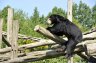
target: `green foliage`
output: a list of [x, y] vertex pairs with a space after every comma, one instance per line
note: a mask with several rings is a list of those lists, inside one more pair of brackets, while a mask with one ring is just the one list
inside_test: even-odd
[[50, 59], [48, 59], [42, 60], [34, 62], [28, 62], [31, 63], [66, 63], [66, 59], [64, 59], [64, 56], [59, 57]]
[[5, 32], [7, 28], [6, 23], [7, 25], [7, 20], [8, 12], [8, 8], [10, 8], [9, 4], [8, 6], [7, 6], [2, 10], [1, 10], [0, 14], [0, 18], [3, 18], [4, 22], [3, 20], [3, 29]]
[[30, 18], [33, 24], [35, 24], [33, 23], [37, 24], [41, 21], [39, 21], [40, 17], [39, 19], [39, 13], [37, 7], [35, 7], [34, 12], [32, 16]]
[[81, 25], [78, 20], [74, 18], [73, 19], [73, 23], [77, 25], [79, 27], [82, 32], [88, 31], [87, 30], [83, 25], [82, 27], [82, 23]]
[[9, 7], [10, 9], [10, 6], [6, 6], [5, 9], [4, 7], [0, 14], [0, 18], [4, 18], [4, 21], [7, 21], [8, 9]]
[[72, 5], [73, 9], [72, 13], [75, 19], [79, 18], [77, 17], [78, 15], [77, 16], [78, 12], [78, 5], [75, 3], [73, 3], [73, 7]]
[[92, 27], [92, 23], [91, 25], [92, 21], [91, 14], [91, 10], [88, 5], [87, 7], [87, 4], [83, 3], [82, 2], [81, 0], [79, 5], [78, 12], [78, 19], [83, 26], [90, 28]]
[[25, 34], [27, 33], [23, 31], [29, 31], [27, 30], [28, 28], [27, 29], [28, 25], [28, 21], [27, 23], [28, 17], [27, 19], [27, 14], [26, 14], [21, 10], [15, 10], [14, 13], [14, 19], [19, 21], [19, 33], [24, 34]]
[[[59, 57], [48, 59], [42, 60], [34, 62], [28, 62], [31, 63], [67, 63], [67, 59], [65, 58], [63, 57], [65, 56], [61, 56]], [[73, 61], [76, 63], [86, 63], [86, 62], [76, 55], [77, 56], [75, 56]]]
[[54, 7], [52, 10], [53, 11], [49, 13], [48, 16], [50, 16], [52, 14], [58, 14], [62, 16], [66, 17], [66, 12], [61, 8]]
[[94, 23], [94, 20], [92, 18], [92, 13], [90, 7], [86, 4], [81, 1], [80, 1], [79, 5], [78, 5], [74, 3], [73, 6], [73, 17], [79, 21], [82, 25], [83, 27], [87, 27], [85, 28], [87, 29], [91, 28]]
[[95, 4], [92, 9], [92, 15], [93, 23], [93, 27], [96, 26], [96, 4]]

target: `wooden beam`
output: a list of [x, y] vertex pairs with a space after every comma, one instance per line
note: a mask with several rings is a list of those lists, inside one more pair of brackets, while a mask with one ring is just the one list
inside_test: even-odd
[[10, 56], [13, 60], [14, 56], [13, 47], [14, 45], [12, 41], [13, 41], [13, 9], [12, 8], [8, 8], [8, 16], [7, 21], [8, 19], [7, 24], [7, 40], [10, 42], [12, 50], [11, 52], [11, 56]]
[[63, 43], [65, 40], [55, 35], [54, 35], [47, 30], [42, 27], [41, 28], [38, 24], [34, 29], [34, 31], [36, 31], [42, 34], [52, 40], [59, 44]]
[[[67, 38], [65, 38], [63, 39], [55, 35], [54, 35], [44, 28], [38, 25], [36, 27], [35, 25], [34, 31], [35, 31], [41, 34], [54, 41], [59, 44], [64, 43], [64, 40], [65, 42]], [[83, 36], [83, 40], [81, 41], [92, 40], [96, 39], [96, 32], [92, 32], [92, 33], [84, 35]]]
[[13, 9], [12, 8], [8, 8], [8, 12], [7, 23], [7, 39], [10, 43], [11, 45], [12, 41], [12, 29], [13, 17]]
[[67, 6], [67, 17], [72, 23], [72, 0], [66, 0], [68, 1]]
[[2, 46], [2, 29], [3, 23], [3, 19], [0, 19], [0, 49]]
[[[7, 62], [4, 63], [12, 63], [17, 62], [15, 63], [26, 62], [24, 63], [29, 62], [31, 61], [32, 62], [45, 59], [52, 58], [65, 55], [66, 53], [66, 51], [64, 52], [65, 51], [61, 51], [57, 52], [55, 48], [55, 51], [53, 48], [52, 50], [48, 50], [40, 51], [36, 51], [29, 53], [25, 54], [27, 55], [22, 57], [12, 59], [7, 61]], [[75, 50], [74, 53], [75, 55], [75, 53], [78, 54], [84, 51], [84, 48], [82, 46], [78, 46]], [[96, 42], [95, 44], [91, 44], [87, 47], [94, 46], [92, 47], [91, 47], [90, 52], [92, 53], [96, 53], [96, 50], [93, 49], [96, 49], [96, 48], [93, 48], [96, 46]], [[88, 59], [85, 57], [84, 57], [84, 58]], [[93, 52], [93, 50], [94, 50], [94, 51]], [[80, 54], [80, 56], [81, 56], [81, 55]], [[82, 55], [82, 57], [83, 57], [83, 56]]]
[[4, 35], [2, 35], [2, 40], [8, 47], [12, 47], [11, 46], [10, 42], [6, 39]]
[[[42, 45], [52, 45], [52, 44], [57, 44], [58, 42], [61, 42], [61, 40], [59, 41], [59, 38], [58, 39], [56, 39], [57, 37], [55, 38], [54, 35], [52, 34], [52, 36], [51, 35], [51, 33], [47, 30], [45, 28], [42, 27], [40, 25], [38, 29], [36, 28], [37, 29], [36, 31], [40, 33], [43, 35], [45, 34], [45, 36], [51, 36], [47, 38], [51, 38], [54, 39], [55, 41], [58, 41], [57, 43], [51, 40], [44, 39], [39, 42], [32, 43], [24, 45], [18, 47], [20, 49], [20, 48], [26, 48], [27, 49], [27, 48], [34, 48], [34, 47], [37, 47]], [[86, 35], [83, 35], [84, 37], [83, 38], [84, 41], [82, 43], [80, 43], [78, 45], [82, 45], [82, 44], [91, 44], [91, 43], [96, 43], [96, 32], [93, 32], [94, 33], [86, 34]], [[7, 53], [7, 52], [10, 52], [12, 50], [10, 47], [4, 48], [3, 49], [0, 49], [0, 53]], [[50, 33], [50, 35], [48, 35], [48, 33]], [[65, 40], [66, 40], [61, 38], [60, 39]], [[39, 31], [39, 30], [42, 30], [42, 31]], [[42, 30], [42, 28], [44, 29]], [[44, 32], [43, 31], [44, 30]], [[48, 33], [47, 32], [48, 31]], [[92, 35], [94, 35], [92, 36]], [[90, 38], [92, 38], [90, 39]], [[38, 30], [38, 31], [37, 31]], [[46, 32], [46, 33], [45, 32]], [[47, 35], [46, 34], [47, 34]], [[88, 37], [89, 36], [89, 37]], [[94, 40], [93, 39], [94, 39]]]
[[19, 25], [18, 20], [14, 20], [12, 26], [13, 24], [13, 34], [12, 38], [13, 36], [12, 43], [13, 55], [14, 58], [16, 58], [18, 54], [18, 43], [17, 45], [18, 35]]
[[[39, 46], [48, 45], [56, 44], [54, 41], [48, 40], [50, 42], [47, 42], [47, 40], [42, 41], [44, 40], [40, 41], [42, 42], [37, 42], [24, 45], [19, 46], [18, 48], [19, 50], [23, 49], [27, 49], [34, 48]], [[0, 49], [0, 54], [9, 52], [13, 49], [11, 47], [8, 47]]]
[[[49, 40], [44, 40], [44, 41], [32, 43], [24, 45], [18, 47], [19, 50], [23, 49], [27, 49], [34, 48], [39, 46], [48, 45], [57, 44], [53, 41]], [[0, 49], [0, 54], [10, 52], [12, 50], [11, 47], [5, 47], [7, 48]], [[84, 44], [92, 44], [96, 43], [96, 40], [88, 40], [83, 42], [86, 43]], [[81, 45], [82, 45], [83, 41], [82, 43], [81, 43], [76, 46]], [[92, 43], [90, 43], [90, 42], [91, 42]]]
[[6, 62], [4, 63], [12, 63], [17, 62], [15, 63], [26, 62], [24, 63], [29, 62], [31, 61], [32, 62], [44, 59], [57, 57], [60, 56], [64, 55], [66, 54], [62, 51], [63, 52], [56, 52], [56, 50], [45, 50], [43, 51], [38, 51], [32, 52], [27, 54], [27, 56], [16, 58], [9, 60]]

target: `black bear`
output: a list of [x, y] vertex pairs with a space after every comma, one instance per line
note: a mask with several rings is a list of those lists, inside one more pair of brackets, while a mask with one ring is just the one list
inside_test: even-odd
[[68, 41], [67, 41], [60, 45], [64, 45], [68, 48], [66, 48], [67, 52], [66, 57], [68, 58], [72, 57], [73, 54], [72, 53], [74, 50], [77, 44], [82, 41], [82, 33], [80, 29], [73, 23], [66, 18], [65, 18], [62, 16], [56, 14], [52, 14], [52, 15], [48, 17], [47, 23], [49, 24], [53, 24], [53, 26], [49, 27], [47, 27], [47, 31], [48, 30], [53, 34], [58, 35], [56, 36], [61, 36], [65, 35], [68, 39]]

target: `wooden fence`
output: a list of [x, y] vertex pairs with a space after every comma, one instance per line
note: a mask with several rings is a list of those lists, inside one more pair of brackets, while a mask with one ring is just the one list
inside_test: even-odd
[[[58, 48], [59, 44], [57, 43], [61, 43], [64, 42], [66, 38], [63, 39], [50, 33], [49, 31], [42, 27], [38, 25], [39, 26], [36, 26], [34, 30], [39, 33], [42, 34], [48, 38], [52, 40], [48, 40], [40, 38], [33, 37], [29, 37], [25, 35], [18, 34], [19, 25], [18, 20], [13, 20], [13, 10], [12, 8], [8, 8], [8, 12], [7, 25], [7, 32], [2, 31], [3, 21], [3, 19], [0, 19], [0, 49], [1, 47], [0, 52], [0, 63], [19, 63], [24, 62], [22, 63], [31, 62], [44, 59], [51, 58], [64, 55], [65, 53], [66, 55], [66, 51], [64, 54], [64, 51], [57, 52], [56, 49]], [[90, 55], [82, 54], [82, 52], [84, 52], [83, 44], [84, 45], [85, 43], [88, 49], [88, 54], [89, 54], [93, 55], [92, 54], [96, 55], [93, 53], [96, 53], [96, 30], [94, 31], [92, 31], [84, 34], [83, 37], [82, 43], [78, 44], [77, 47], [74, 52], [75, 54], [79, 54], [78, 55], [86, 60], [88, 60], [88, 59]], [[39, 46], [43, 46], [41, 45], [53, 45], [52, 48], [53, 49], [48, 50], [36, 51], [32, 51], [28, 53], [29, 52], [19, 52], [25, 49], [29, 49], [34, 48]], [[34, 41], [36, 42], [32, 43], [24, 45], [18, 46], [17, 42], [18, 40], [19, 39], [25, 39], [23, 40], [29, 39]], [[1, 48], [2, 44], [3, 41], [7, 46], [6, 48]], [[7, 35], [7, 39], [6, 37]], [[57, 44], [58, 46], [56, 46]]]

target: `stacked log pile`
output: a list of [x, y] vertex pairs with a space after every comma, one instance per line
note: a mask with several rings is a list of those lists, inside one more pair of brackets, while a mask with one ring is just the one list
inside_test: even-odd
[[[50, 33], [49, 31], [42, 27], [38, 25], [39, 26], [36, 26], [34, 30], [41, 34], [42, 34], [48, 38], [52, 40], [45, 39], [41, 39], [40, 42], [35, 42], [33, 43], [20, 46], [18, 46], [18, 50], [24, 49], [28, 49], [33, 48], [44, 45], [57, 45], [58, 43], [58, 46], [53, 49], [53, 48], [49, 50], [35, 51], [28, 53], [18, 53], [18, 57], [13, 59], [10, 59], [10, 55], [8, 55], [6, 54], [5, 56], [4, 53], [8, 53], [8, 52], [12, 51], [11, 47], [7, 47], [2, 49], [0, 49], [0, 54], [3, 54], [3, 55], [0, 56], [1, 61], [2, 59], [1, 63], [2, 61], [6, 63], [6, 62], [9, 63], [15, 63], [13, 62], [18, 63], [23, 62], [27, 62], [31, 61], [31, 62], [44, 59], [58, 57], [56, 56], [61, 56], [66, 54], [66, 50], [64, 54], [64, 51], [57, 52], [56, 50], [58, 47], [60, 42], [61, 43], [67, 40], [66, 39], [66, 38], [63, 39], [57, 36]], [[85, 44], [86, 45], [88, 50], [87, 51], [89, 55], [94, 55], [95, 57], [96, 49], [96, 31], [92, 31], [87, 33], [86, 32], [83, 36], [83, 39], [81, 43], [78, 44], [74, 52], [74, 54], [77, 54], [83, 58], [87, 60], [88, 60], [88, 56], [86, 54], [82, 54], [82, 51], [83, 53], [85, 49], [84, 49], [83, 45]]]

